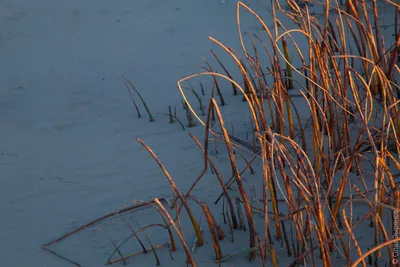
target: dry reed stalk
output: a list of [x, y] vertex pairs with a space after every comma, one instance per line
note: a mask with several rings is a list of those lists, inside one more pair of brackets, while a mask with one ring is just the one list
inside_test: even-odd
[[[79, 227], [74, 230], [67, 233], [62, 236], [55, 239], [43, 245], [43, 247], [48, 247], [59, 242], [84, 229], [90, 226], [92, 226], [100, 222], [101, 221], [114, 216], [117, 214], [121, 214], [130, 211], [148, 206], [153, 202], [149, 202], [147, 203], [143, 203], [135, 205], [118, 210], [118, 211], [107, 214], [101, 217], [91, 221]], [[165, 201], [164, 197], [159, 199], [161, 201]]]
[[142, 117], [140, 113], [139, 109], [133, 97], [132, 93], [129, 88], [128, 85], [127, 81], [126, 84], [125, 82], [126, 88], [129, 94], [133, 104], [136, 110], [138, 118], [141, 118]]
[[[182, 96], [184, 100], [188, 105], [189, 110], [190, 110], [194, 117], [198, 120], [201, 125], [205, 126], [205, 123], [203, 121], [197, 114], [193, 108], [190, 104], [183, 90], [181, 83], [187, 80], [189, 80], [196, 77], [206, 75], [214, 75], [222, 78], [230, 82], [230, 83], [234, 83], [237, 89], [243, 94], [246, 99], [246, 101], [250, 101], [249, 100], [244, 90], [240, 85], [240, 84], [226, 76], [222, 74], [214, 72], [203, 72], [201, 73], [193, 74], [178, 81], [178, 87]], [[239, 62], [238, 60], [232, 52], [225, 46], [214, 38], [210, 37], [211, 40], [215, 42], [219, 45], [232, 56], [235, 60], [235, 61]], [[252, 106], [248, 106], [251, 112], [250, 113], [253, 117], [251, 118], [255, 121], [258, 121], [257, 117], [254, 117], [254, 109]], [[257, 124], [254, 125], [258, 126]], [[259, 128], [256, 129], [259, 130]]]
[[[233, 153], [232, 146], [219, 109], [217, 104], [213, 98], [212, 100], [212, 104], [214, 107], [224, 137], [230, 160], [232, 170], [235, 175], [236, 182], [242, 199], [247, 219], [248, 223], [249, 231], [249, 244], [250, 248], [256, 247], [256, 238], [255, 223], [253, 215], [247, 196], [247, 194], [244, 188]], [[250, 253], [250, 258], [253, 259], [257, 256], [254, 251]]]
[[281, 221], [282, 230], [285, 244], [286, 249], [287, 253], [287, 256], [290, 257], [292, 256], [291, 248], [290, 247], [289, 240], [287, 234], [285, 223], [284, 221]]
[[[170, 118], [170, 124], [171, 122], [171, 118], [172, 118], [176, 119], [182, 128], [182, 130], [185, 130], [185, 128], [183, 124], [176, 115], [172, 115], [171, 113], [165, 114], [167, 113], [156, 113], [160, 115], [169, 116]], [[174, 122], [173, 120], [172, 123]]]
[[[195, 141], [199, 148], [201, 149], [205, 156], [205, 158], [210, 164], [219, 181], [223, 191], [223, 196], [225, 196], [231, 217], [233, 229], [237, 229], [238, 228], [238, 224], [236, 216], [231, 198], [228, 190], [224, 183], [223, 179], [220, 173], [216, 167], [214, 163], [207, 155], [205, 151], [206, 151], [199, 142], [196, 137], [195, 137], [191, 134], [189, 134], [191, 138]], [[205, 162], [205, 167], [207, 164], [207, 162]], [[208, 139], [207, 137], [206, 142]], [[205, 143], [208, 144], [208, 142]]]
[[240, 198], [237, 197], [235, 200], [237, 212], [239, 220], [239, 229], [243, 231], [246, 231], [246, 228], [244, 218], [241, 207], [240, 202], [241, 204]]
[[[275, 118], [273, 110], [273, 103], [271, 95], [272, 93], [272, 89], [268, 88], [267, 82], [266, 80], [266, 76], [260, 66], [260, 71], [262, 75], [263, 81], [264, 84], [267, 90], [266, 93], [268, 103], [269, 115], [269, 116], [271, 120], [271, 128], [275, 129], [276, 127]], [[262, 45], [263, 45], [264, 49], [269, 57], [271, 63], [273, 62], [271, 58], [272, 58], [271, 54], [268, 48], [264, 42], [256, 35], [254, 35]]]
[[254, 248], [243, 249], [239, 251], [228, 254], [224, 256], [219, 260], [214, 261], [214, 262], [219, 264], [224, 263], [234, 258], [243, 254], [250, 253], [254, 253], [256, 252], [258, 248], [256, 247], [252, 247]]
[[[225, 105], [225, 101], [221, 91], [219, 85], [218, 81], [216, 77], [217, 77], [216, 75], [212, 75], [215, 87], [217, 91], [217, 94], [220, 100], [221, 106], [223, 106]], [[207, 64], [208, 68], [203, 67], [206, 71], [210, 72], [214, 72], [211, 66], [206, 59], [203, 58], [203, 61]]]
[[168, 108], [169, 112], [168, 111], [169, 119], [170, 119], [169, 123], [172, 123], [170, 124], [174, 123], [172, 112], [171, 106], [169, 104]]
[[[130, 258], [140, 255], [143, 253], [143, 250], [140, 251], [126, 255], [123, 257], [118, 258], [113, 260], [110, 260], [109, 265], [112, 265], [119, 262], [123, 261], [123, 262]], [[170, 243], [164, 243], [166, 244], [158, 245], [157, 245], [152, 248], [150, 247], [145, 249], [148, 251], [152, 251], [152, 249], [158, 249], [171, 246], [170, 245]]]
[[190, 89], [194, 96], [195, 96], [199, 103], [199, 108], [201, 112], [202, 117], [203, 116], [205, 115], [204, 108], [201, 97], [199, 96], [190, 82], [189, 80], [188, 82], [190, 86]]
[[[287, 176], [283, 166], [282, 161], [280, 156], [277, 156], [278, 167], [279, 167], [282, 178], [284, 182], [285, 187], [287, 194], [288, 206], [290, 214], [291, 213], [295, 212], [297, 210], [293, 193], [289, 182], [289, 178]], [[297, 215], [293, 213], [293, 217], [292, 217], [294, 221], [297, 221]], [[286, 242], [287, 237], [286, 236], [285, 231], [283, 228], [284, 237]], [[300, 240], [299, 232], [297, 232], [296, 231], [298, 240]], [[290, 252], [290, 247], [289, 249], [287, 245], [288, 253], [288, 254], [292, 254]], [[283, 223], [283, 221], [280, 222]]]
[[[224, 65], [220, 60], [216, 54], [214, 50], [211, 50], [211, 51], [213, 55], [216, 59], [221, 67], [222, 67], [226, 74], [230, 79], [233, 79], [231, 75]], [[233, 95], [237, 95], [237, 90], [234, 83], [231, 83], [233, 92]]]
[[264, 251], [263, 246], [261, 240], [259, 236], [257, 236], [257, 240], [259, 247], [260, 254], [262, 263], [262, 266], [264, 267], [268, 266], [266, 264], [266, 258], [265, 249]]
[[161, 162], [156, 155], [141, 139], [137, 138], [137, 140], [149, 153], [155, 160], [159, 166], [170, 183], [174, 192], [178, 195], [179, 198], [186, 210], [189, 216], [197, 238], [198, 238], [198, 242], [197, 245], [201, 247], [204, 243], [204, 242], [200, 228], [186, 200], [180, 191], [177, 187], [174, 181], [171, 177], [169, 173]]
[[43, 246], [42, 249], [43, 249], [62, 259], [78, 267], [80, 267], [82, 266], [78, 263], [63, 256], [57, 252], [53, 250], [48, 247]]
[[146, 103], [143, 98], [139, 92], [133, 85], [126, 77], [124, 74], [120, 73], [119, 73], [131, 87], [137, 94], [139, 97], [145, 109], [148, 114], [150, 122], [153, 122], [154, 120], [154, 119]]
[[[154, 201], [164, 213], [165, 215], [168, 219], [175, 230], [176, 233], [181, 242], [182, 245], [186, 253], [186, 254], [188, 261], [192, 266], [193, 267], [197, 266], [196, 265], [190, 251], [186, 242], [171, 216], [160, 201], [156, 198], [154, 198]], [[202, 235], [200, 232], [200, 235], [196, 235], [198, 239], [200, 236], [202, 240]], [[200, 243], [198, 242], [197, 242], [198, 244]]]
[[215, 224], [214, 219], [208, 207], [205, 203], [201, 203], [201, 206], [205, 215], [209, 228], [213, 244], [216, 257], [216, 260], [220, 260], [222, 258], [222, 254], [220, 245], [218, 239], [219, 241], [218, 235], [216, 230], [217, 228]]
[[[314, 245], [312, 234], [312, 224], [311, 219], [308, 219], [308, 222], [307, 229], [309, 232], [309, 236], [310, 244], [311, 248], [315, 246]], [[311, 255], [313, 267], [315, 266], [315, 255], [314, 250], [312, 250]], [[308, 207], [306, 210], [308, 218], [310, 218], [311, 214], [310, 210]]]
[[[171, 252], [175, 252], [176, 251], [176, 247], [173, 235], [168, 223], [166, 221], [161, 212], [157, 207], [156, 205], [152, 204], [151, 204], [160, 214], [164, 222], [164, 224], [154, 224], [148, 225], [139, 230], [134, 233], [137, 234], [142, 231], [149, 228], [158, 226], [168, 230], [170, 239], [170, 242], [167, 243], [170, 248], [171, 246]], [[134, 234], [132, 234], [126, 238], [121, 242], [119, 244], [114, 250], [109, 257], [107, 261], [107, 265], [108, 264], [112, 261], [112, 258], [124, 244], [134, 236]], [[148, 250], [146, 247], [146, 252], [147, 254]]]
[[[259, 157], [255, 156], [246, 164], [246, 165], [242, 170], [240, 173], [241, 176], [249, 167], [250, 169], [251, 164]], [[232, 175], [229, 181], [225, 184], [227, 189], [229, 189], [231, 185], [233, 185], [235, 182], [235, 177], [236, 176]], [[222, 197], [224, 196], [224, 192], [222, 193], [221, 193], [219, 197], [215, 200], [214, 204], [217, 204]]]
[[140, 224], [136, 221], [137, 226], [138, 224], [139, 229], [141, 229], [146, 238], [150, 245], [151, 250], [153, 253], [154, 257], [156, 261], [156, 265], [159, 266], [161, 264], [157, 253], [156, 250], [147, 234], [144, 229], [140, 226]]
[[[144, 254], [147, 254], [147, 251], [144, 245], [140, 239], [139, 238], [135, 230], [134, 231], [130, 224], [127, 223], [122, 217], [117, 215], [117, 216], [128, 228], [139, 243], [142, 248]], [[118, 247], [117, 249], [119, 249]], [[122, 256], [121, 257], [122, 259]]]
[[[320, 193], [316, 190], [312, 195], [312, 199], [314, 207], [314, 216], [317, 228], [320, 229], [321, 234], [323, 234], [325, 241], [330, 234], [330, 230], [327, 228], [326, 224], [324, 217], [325, 217], [323, 213], [321, 199], [320, 201], [320, 197], [314, 197], [319, 195]], [[332, 222], [335, 222], [335, 218], [331, 215], [331, 218]], [[306, 195], [304, 195], [304, 200], [308, 202]], [[292, 141], [290, 141], [292, 145], [296, 145], [297, 144]], [[307, 160], [307, 161], [310, 167], [312, 165], [311, 164], [309, 160]], [[336, 224], [334, 224], [335, 229], [338, 231]], [[309, 190], [314, 191], [311, 186]], [[347, 251], [346, 253], [346, 257], [348, 257]], [[304, 155], [306, 158], [306, 155], [303, 151]], [[309, 187], [312, 185], [310, 184], [307, 186]], [[297, 152], [298, 157], [299, 157], [299, 153]], [[318, 188], [318, 186], [314, 187], [313, 185], [314, 188]], [[342, 244], [345, 248], [343, 241]], [[313, 181], [316, 181], [315, 177]], [[300, 230], [303, 227], [299, 227]], [[289, 162], [291, 162], [290, 159]], [[327, 210], [330, 211], [330, 209]]]
[[184, 102], [185, 110], [188, 123], [188, 127], [190, 128], [195, 126], [196, 125], [194, 120], [192, 114], [188, 108], [188, 103], [186, 102]]
[[390, 240], [378, 245], [375, 247], [371, 249], [367, 252], [365, 253], [352, 264], [351, 267], [355, 267], [366, 258], [373, 253], [374, 253], [380, 249], [386, 246], [388, 246], [395, 243], [400, 241], [400, 237], [397, 237], [397, 238]]
[[[210, 122], [211, 122], [210, 118], [212, 107], [210, 103], [208, 110], [207, 123], [205, 129], [205, 144], [204, 149], [196, 137], [189, 133], [191, 137], [196, 143], [202, 151], [204, 155], [204, 166], [203, 170], [199, 176], [191, 186], [185, 195], [185, 200], [189, 196], [191, 192], [207, 171], [208, 167], [208, 163], [210, 163], [212, 171], [214, 171], [219, 181], [225, 195], [228, 203], [234, 230], [238, 228], [238, 225], [231, 198], [227, 189], [224, 183], [223, 179], [218, 170], [213, 162], [208, 156], [209, 133], [210, 129]], [[177, 200], [175, 198], [174, 202]]]
[[[337, 7], [331, 7], [329, 1], [325, 3], [325, 22], [322, 27], [318, 21], [310, 17], [307, 6], [303, 12], [296, 3], [288, 1], [292, 12], [286, 14], [299, 26], [300, 30], [286, 30], [276, 18], [274, 3], [272, 7], [272, 15], [274, 19], [275, 37], [258, 15], [240, 1], [237, 6], [237, 19], [240, 41], [247, 60], [258, 81], [256, 85], [251, 73], [232, 51], [210, 36], [210, 39], [222, 47], [235, 61], [240, 70], [244, 80], [245, 90], [241, 90], [250, 108], [252, 120], [261, 148], [260, 152], [263, 158], [265, 187], [264, 192], [276, 193], [275, 186], [268, 186], [268, 176], [276, 177], [274, 169], [275, 154], [269, 151], [274, 149], [265, 145], [265, 139], [261, 133], [269, 131], [265, 118], [262, 93], [266, 85], [265, 76], [261, 69], [256, 48], [252, 42], [255, 56], [250, 55], [245, 47], [240, 27], [240, 8], [244, 8], [256, 17], [265, 30], [271, 42], [274, 56], [270, 56], [271, 66], [269, 70], [274, 80], [272, 95], [276, 111], [276, 130], [281, 141], [277, 148], [283, 156], [278, 162], [285, 185], [286, 193], [291, 195], [291, 182], [299, 189], [297, 204], [294, 197], [290, 196], [288, 205], [293, 212], [301, 208], [303, 202], [312, 208], [304, 219], [300, 213], [294, 218], [296, 234], [300, 234], [303, 229], [309, 229], [310, 239], [312, 230], [310, 221], [313, 216], [315, 223], [314, 230], [317, 235], [317, 245], [321, 250], [321, 255], [326, 261], [326, 266], [330, 265], [330, 252], [334, 247], [334, 239], [340, 238], [345, 252], [345, 257], [349, 259], [349, 255], [336, 222], [344, 191], [348, 186], [349, 181], [348, 177], [353, 167], [353, 161], [359, 167], [359, 157], [367, 151], [362, 148], [370, 143], [372, 153], [375, 157], [374, 200], [381, 202], [388, 197], [381, 182], [387, 177], [393, 190], [394, 181], [385, 160], [389, 158], [396, 163], [392, 154], [387, 151], [388, 136], [394, 132], [394, 140], [398, 140], [399, 124], [397, 102], [390, 81], [394, 69], [400, 70], [393, 64], [399, 45], [395, 44], [393, 53], [389, 56], [383, 42], [375, 40], [379, 30], [372, 31], [372, 27], [366, 11], [366, 3], [362, 2], [359, 9], [349, 0], [349, 14]], [[283, 93], [282, 70], [276, 58], [279, 54], [285, 59], [285, 51], [281, 51], [277, 46], [279, 39], [285, 40], [285, 35], [290, 37], [303, 63], [302, 68], [304, 75], [287, 60], [290, 69], [300, 74], [305, 80], [307, 97], [305, 97], [310, 110], [312, 126], [313, 159], [309, 159], [306, 154], [300, 156], [295, 148], [298, 158], [297, 165], [285, 149], [284, 139], [293, 147], [293, 135], [291, 130], [291, 140], [284, 137], [284, 112], [282, 102], [291, 103], [290, 97]], [[382, 97], [383, 116], [380, 130], [385, 137], [376, 145], [377, 137], [370, 133], [373, 128], [369, 124], [372, 112], [373, 94], [378, 90]], [[308, 38], [309, 56], [307, 66], [301, 52], [290, 34], [295, 31], [302, 33]], [[333, 178], [340, 167], [344, 167], [344, 173], [339, 179], [339, 186], [335, 201], [333, 198]], [[311, 249], [307, 249], [307, 244], [303, 240], [293, 252], [299, 257], [296, 262], [305, 260], [299, 249], [313, 252], [315, 248], [311, 241]], [[355, 144], [351, 138], [349, 124], [356, 120], [360, 125], [360, 131], [355, 137]], [[354, 40], [360, 40], [356, 44], [359, 55], [354, 55], [348, 40], [347, 41], [346, 26]], [[331, 8], [339, 13], [336, 22], [337, 37], [333, 25], [328, 18]], [[268, 220], [264, 222], [265, 234], [264, 242], [267, 246], [270, 237]], [[360, 61], [365, 74], [359, 74], [354, 65], [356, 59]], [[385, 236], [385, 230], [378, 226], [379, 222], [375, 227], [376, 245], [380, 232]], [[350, 226], [351, 222], [346, 222], [350, 237], [356, 245], [352, 231], [357, 223]], [[377, 221], [381, 221], [382, 207], [376, 212], [371, 212]], [[377, 9], [375, 1], [373, 8], [375, 25], [377, 25]], [[285, 168], [290, 168], [294, 177], [287, 175]], [[283, 28], [285, 32], [278, 36], [278, 26]], [[320, 186], [323, 176], [326, 183], [324, 188]], [[366, 142], [362, 141], [361, 136], [369, 136]], [[328, 215], [324, 214], [323, 208], [327, 208]], [[397, 192], [394, 196], [395, 200], [400, 196]], [[268, 54], [268, 48], [261, 42]], [[261, 96], [256, 96], [256, 88]], [[264, 206], [268, 200], [264, 196]], [[398, 150], [400, 144], [395, 141]], [[294, 123], [289, 121], [289, 126]]]
[[293, 79], [291, 65], [290, 61], [291, 62], [289, 54], [289, 51], [286, 39], [283, 35], [282, 39], [282, 43], [284, 51], [286, 63], [287, 75], [289, 77], [285, 79], [288, 79], [288, 89], [293, 89]]
[[272, 207], [273, 209], [274, 219], [276, 231], [276, 238], [281, 241], [282, 235], [279, 219], [279, 210], [276, 191], [276, 187], [275, 183], [276, 183], [271, 174], [271, 169], [275, 169], [274, 166], [269, 165], [274, 161], [274, 147], [272, 133], [267, 131], [263, 139], [263, 146], [261, 146], [265, 148], [265, 158], [263, 158], [264, 179], [263, 179], [267, 186], [268, 184], [268, 188], [264, 186], [264, 209], [268, 203], [267, 199], [267, 195], [268, 189], [271, 196]]
[[[378, 221], [379, 227], [383, 234], [385, 242], [389, 241], [389, 237], [386, 230], [381, 218], [382, 217], [378, 217]], [[357, 193], [360, 196], [364, 199], [367, 200], [367, 198], [354, 184], [352, 187]], [[393, 262], [394, 259], [393, 256], [392, 248], [389, 246], [387, 247], [390, 260], [390, 262], [394, 263]], [[372, 210], [373, 206], [371, 203], [368, 203], [369, 206]], [[344, 212], [344, 209], [343, 210]]]
[[[359, 245], [352, 230], [351, 229], [349, 222], [348, 222], [344, 206], [342, 209], [342, 213], [346, 228], [348, 229], [349, 236], [351, 239], [353, 243], [357, 253], [358, 257], [361, 257], [362, 255], [362, 253]], [[367, 266], [365, 261], [362, 261], [362, 263], [363, 267], [365, 267]], [[349, 246], [350, 246], [350, 239], [348, 242]], [[349, 248], [350, 251], [350, 247]]]
[[320, 254], [321, 252], [321, 257], [323, 264], [324, 267], [328, 267], [332, 266], [332, 265], [327, 247], [324, 242], [324, 240], [321, 233], [316, 225], [314, 225], [315, 232], [316, 232], [319, 244]]
[[[210, 120], [210, 116], [212, 107], [210, 104], [208, 109], [207, 116], [207, 122], [205, 134], [205, 146], [204, 150], [202, 149], [203, 154], [204, 152], [204, 167], [202, 171], [196, 180], [194, 181], [184, 197], [185, 199], [189, 196], [191, 192], [206, 173], [208, 168], [208, 162], [209, 160], [208, 155], [209, 139], [208, 137], [210, 125], [209, 126]], [[198, 140], [191, 134], [189, 132], [189, 134], [195, 141], [195, 142], [199, 144]], [[178, 198], [175, 198], [173, 203], [172, 206], [175, 206], [175, 203]]]

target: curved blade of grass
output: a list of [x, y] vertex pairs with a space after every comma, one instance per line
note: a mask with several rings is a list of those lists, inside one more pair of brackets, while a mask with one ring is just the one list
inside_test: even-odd
[[151, 249], [152, 250], [156, 261], [156, 265], [158, 266], [160, 265], [160, 261], [157, 253], [150, 239], [145, 231], [140, 225], [137, 221], [135, 221], [139, 228], [140, 229], [144, 232], [143, 233], [148, 241], [150, 245]]
[[146, 103], [141, 95], [138, 91], [133, 85], [126, 77], [124, 74], [120, 73], [119, 73], [131, 87], [138, 95], [141, 100], [142, 103], [146, 110], [146, 111], [148, 114], [150, 122], [153, 122], [154, 120], [154, 119]]
[[125, 266], [126, 264], [127, 266], [127, 263], [122, 253], [119, 248], [111, 238], [112, 237], [108, 236], [109, 239], [113, 245], [115, 249], [119, 255], [122, 260]]
[[128, 228], [135, 237], [139, 243], [143, 250], [143, 253], [146, 254], [147, 254], [147, 251], [144, 245], [134, 230], [128, 222], [125, 222], [127, 221], [120, 216], [118, 214], [117, 216]]
[[138, 118], [141, 118], [142, 117], [140, 113], [139, 109], [136, 103], [130, 90], [128, 86], [128, 84], [129, 83], [125, 82], [126, 88], [129, 94], [133, 104], [137, 112]]
[[185, 128], [181, 121], [174, 115], [170, 114], [162, 113], [157, 113], [157, 114], [171, 117], [177, 120], [180, 125], [181, 126], [184, 131], [185, 129]]

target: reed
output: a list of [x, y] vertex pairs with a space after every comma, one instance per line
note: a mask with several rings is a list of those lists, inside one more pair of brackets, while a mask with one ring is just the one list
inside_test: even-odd
[[[130, 86], [136, 93], [139, 97], [149, 117], [150, 122], [153, 122], [154, 120], [153, 116], [152, 115], [148, 106], [142, 96], [139, 92], [134, 86], [126, 77], [124, 74], [120, 73], [119, 73]], [[132, 96], [129, 90], [128, 90], [130, 94], [132, 101], [134, 101]], [[137, 108], [135, 101], [134, 103], [135, 107]], [[138, 116], [140, 116], [140, 113], [138, 112]], [[136, 110], [138, 111], [138, 109]]]
[[[203, 169], [186, 194], [180, 193], [169, 174], [162, 168], [177, 195], [176, 199], [188, 212], [198, 240], [202, 240], [200, 228], [190, 211], [187, 200], [196, 198], [190, 193], [204, 177], [209, 167], [218, 180], [222, 193], [215, 203], [223, 197], [222, 212], [233, 237], [237, 229], [248, 230], [249, 244], [239, 252], [222, 255], [213, 210], [203, 202], [199, 201], [207, 220], [216, 257], [216, 262], [221, 263], [245, 253], [253, 260], [259, 251], [264, 267], [270, 257], [273, 266], [279, 266], [278, 239], [283, 244], [287, 256], [295, 258], [289, 266], [304, 264], [329, 267], [335, 264], [334, 254], [341, 255], [349, 266], [366, 265], [368, 260], [376, 263], [384, 251], [390, 255], [388, 265], [394, 267], [393, 251], [389, 246], [399, 240], [390, 238], [394, 222], [384, 222], [385, 208], [392, 212], [400, 210], [400, 188], [395, 178], [400, 169], [400, 137], [399, 94], [398, 77], [400, 69], [397, 65], [400, 47], [400, 33], [395, 32], [396, 42], [388, 45], [382, 40], [378, 11], [381, 4], [374, 0], [370, 8], [365, 1], [347, 0], [345, 8], [336, 1], [306, 1], [323, 8], [320, 18], [312, 15], [307, 4], [302, 7], [295, 1], [287, 0], [288, 10], [283, 9], [279, 1], [271, 1], [270, 13], [274, 22], [270, 27], [252, 8], [238, 1], [236, 17], [243, 58], [238, 53], [213, 37], [208, 38], [231, 58], [241, 75], [234, 78], [213, 49], [212, 54], [226, 74], [217, 73], [206, 60], [205, 72], [191, 75], [177, 81], [186, 112], [205, 129], [204, 146], [194, 136], [190, 135], [203, 154]], [[214, 88], [221, 106], [225, 105], [220, 79], [231, 84], [233, 94], [241, 94], [249, 111], [254, 141], [250, 144], [228, 132], [222, 112], [214, 96]], [[196, 111], [182, 87], [182, 83], [208, 75], [214, 80], [206, 120]], [[226, 183], [222, 178], [222, 174], [207, 153], [211, 135], [224, 143], [229, 160], [229, 167], [233, 175]], [[250, 50], [246, 47], [241, 28], [242, 11], [251, 15], [260, 23], [265, 38], [254, 36]], [[253, 205], [253, 195], [242, 180], [243, 172], [248, 169], [255, 173], [256, 184], [262, 188], [263, 195], [258, 206]], [[356, 228], [366, 224], [370, 217], [372, 221], [372, 247], [359, 241], [355, 233]], [[361, 199], [366, 203], [367, 211], [356, 221], [352, 205]], [[290, 29], [286, 28], [278, 13], [285, 15], [296, 26]], [[235, 186], [238, 191], [235, 208], [228, 189]], [[359, 181], [365, 192], [355, 185], [353, 176], [356, 171], [359, 175]], [[260, 52], [268, 54], [269, 62], [260, 62]], [[306, 104], [300, 112], [297, 105], [298, 97]], [[240, 171], [237, 163], [242, 157], [246, 167]], [[386, 4], [398, 9], [400, 5], [388, 0], [384, 0]], [[239, 150], [243, 148], [253, 153], [250, 158]], [[263, 224], [261, 233], [256, 232], [256, 224]], [[155, 154], [139, 140], [159, 163]], [[301, 48], [299, 42], [305, 42], [307, 49]], [[287, 215], [280, 213], [283, 208], [289, 210]], [[179, 226], [180, 208], [176, 206]], [[204, 87], [199, 82], [204, 96]]]

